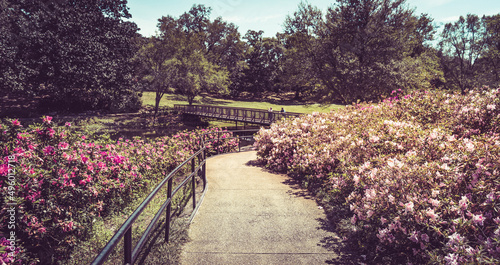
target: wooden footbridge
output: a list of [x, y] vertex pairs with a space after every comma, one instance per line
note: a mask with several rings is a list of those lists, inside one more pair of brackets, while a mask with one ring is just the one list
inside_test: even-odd
[[230, 107], [206, 105], [179, 105], [175, 104], [174, 109], [185, 114], [230, 121], [240, 122], [249, 124], [268, 125], [283, 118], [296, 117], [302, 115], [302, 113], [297, 113], [273, 111], [259, 109]]

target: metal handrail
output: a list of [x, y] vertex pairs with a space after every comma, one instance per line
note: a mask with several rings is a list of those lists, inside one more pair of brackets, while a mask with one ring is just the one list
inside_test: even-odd
[[[221, 138], [221, 134], [226, 133], [255, 132], [259, 130], [251, 130], [223, 131], [207, 133], [201, 135], [201, 148], [167, 175], [138, 207], [123, 224], [98, 255], [91, 264], [96, 265], [103, 264], [122, 238], [124, 238], [124, 264], [133, 264], [137, 259], [142, 248], [146, 242], [154, 227], [160, 219], [162, 213], [166, 210], [166, 221], [165, 242], [168, 243], [170, 234], [171, 208], [172, 198], [181, 188], [185, 186], [191, 181], [192, 188], [193, 210], [189, 222], [191, 222], [199, 207], [206, 192], [206, 171], [207, 149], [205, 142], [210, 141], [216, 141], [220, 142]], [[167, 199], [162, 205], [156, 214], [153, 218], [138, 242], [134, 248], [132, 248], [132, 226], [136, 220], [156, 195], [163, 187], [167, 183]], [[173, 178], [178, 172], [191, 161], [191, 172], [172, 192]], [[200, 201], [196, 204], [196, 189], [195, 176], [200, 175], [203, 181], [203, 189]], [[209, 139], [205, 140], [205, 136], [210, 134], [218, 134], [217, 139]], [[229, 137], [223, 138], [223, 140], [234, 139], [239, 139], [239, 136], [235, 137]], [[240, 140], [239, 142], [238, 150], [241, 151]], [[194, 166], [198, 158], [198, 167]], [[221, 151], [217, 150], [217, 155]]]
[[296, 117], [304, 114], [303, 113], [287, 112], [274, 111], [270, 112], [267, 110], [247, 108], [234, 107], [230, 107], [207, 105], [187, 105], [175, 104], [174, 109], [178, 111], [182, 111], [186, 113], [194, 113], [198, 115], [209, 117], [222, 119], [239, 121], [253, 123], [266, 124], [268, 125], [282, 118]]

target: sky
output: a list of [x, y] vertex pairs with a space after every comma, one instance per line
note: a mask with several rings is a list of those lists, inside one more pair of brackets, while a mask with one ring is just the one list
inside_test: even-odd
[[[157, 28], [157, 20], [163, 16], [170, 15], [177, 18], [182, 14], [190, 10], [193, 5], [202, 4], [212, 8], [211, 20], [221, 16], [224, 21], [235, 23], [243, 37], [248, 30], [263, 30], [265, 38], [275, 36], [277, 32], [282, 32], [282, 26], [287, 15], [292, 15], [296, 11], [301, 0], [199, 0], [195, 1], [189, 0], [128, 0], [128, 6], [132, 17], [131, 21], [135, 22], [140, 29], [140, 33], [145, 37], [155, 35]], [[465, 16], [470, 13], [481, 16], [500, 14], [500, 0], [407, 0], [407, 4], [414, 9], [416, 14], [427, 13], [433, 18], [436, 25], [441, 26], [449, 22], [457, 21], [460, 16]], [[336, 0], [309, 0], [308, 3], [325, 11]]]

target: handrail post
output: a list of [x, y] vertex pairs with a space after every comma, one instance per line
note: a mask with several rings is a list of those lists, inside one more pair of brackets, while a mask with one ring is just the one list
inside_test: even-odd
[[132, 226], [125, 232], [124, 239], [124, 264], [127, 265], [132, 264]]
[[219, 149], [220, 145], [220, 132], [218, 132], [217, 135], [218, 135], [217, 144], [218, 144], [217, 149], [217, 154], [220, 154], [220, 147]]
[[195, 188], [196, 190], [195, 181], [195, 177], [196, 177], [194, 173], [195, 173], [195, 165], [196, 161], [195, 157], [193, 157], [191, 165], [192, 179], [192, 191], [193, 205], [193, 209], [197, 208], [196, 207], [196, 199]]
[[203, 188], [205, 191], [206, 187], [206, 163], [207, 157], [206, 152], [206, 148], [204, 148], [203, 153], [203, 160], [204, 162], [202, 168], [202, 172], [203, 184], [204, 186]]
[[[168, 205], [167, 204], [166, 215], [166, 223], [165, 242], [167, 243], [169, 242], [170, 230], [171, 212], [172, 199]], [[168, 182], [167, 199], [171, 198], [172, 196], [172, 179], [174, 178], [172, 178], [168, 180]]]

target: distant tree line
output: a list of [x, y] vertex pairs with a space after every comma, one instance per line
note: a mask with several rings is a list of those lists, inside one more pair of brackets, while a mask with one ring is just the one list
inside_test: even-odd
[[220, 18], [210, 19], [211, 8], [197, 4], [177, 18], [165, 16], [158, 20], [158, 32], [156, 36], [146, 38], [139, 35], [137, 25], [123, 20], [130, 17], [125, 0], [89, 0], [85, 1], [63, 0], [0, 0], [0, 89], [4, 91], [21, 91], [29, 95], [43, 95], [46, 99], [45, 104], [65, 110], [106, 109], [116, 111], [124, 111], [140, 107], [138, 92], [146, 89], [155, 91], [157, 107], [165, 92], [184, 95], [190, 105], [195, 97], [204, 92], [234, 97], [247, 93], [259, 99], [265, 92], [294, 93], [296, 100], [347, 104], [358, 101], [375, 101], [387, 96], [395, 89], [420, 89], [441, 88], [465, 92], [473, 87], [483, 85], [497, 86], [500, 82], [500, 15], [480, 17], [470, 14], [453, 23], [446, 24], [439, 35], [431, 17], [425, 14], [418, 15], [402, 0], [336, 0], [326, 12], [306, 3], [300, 3], [297, 10], [284, 21], [283, 31], [272, 38], [263, 37], [263, 32], [250, 30], [243, 36], [239, 34], [237, 26]]

